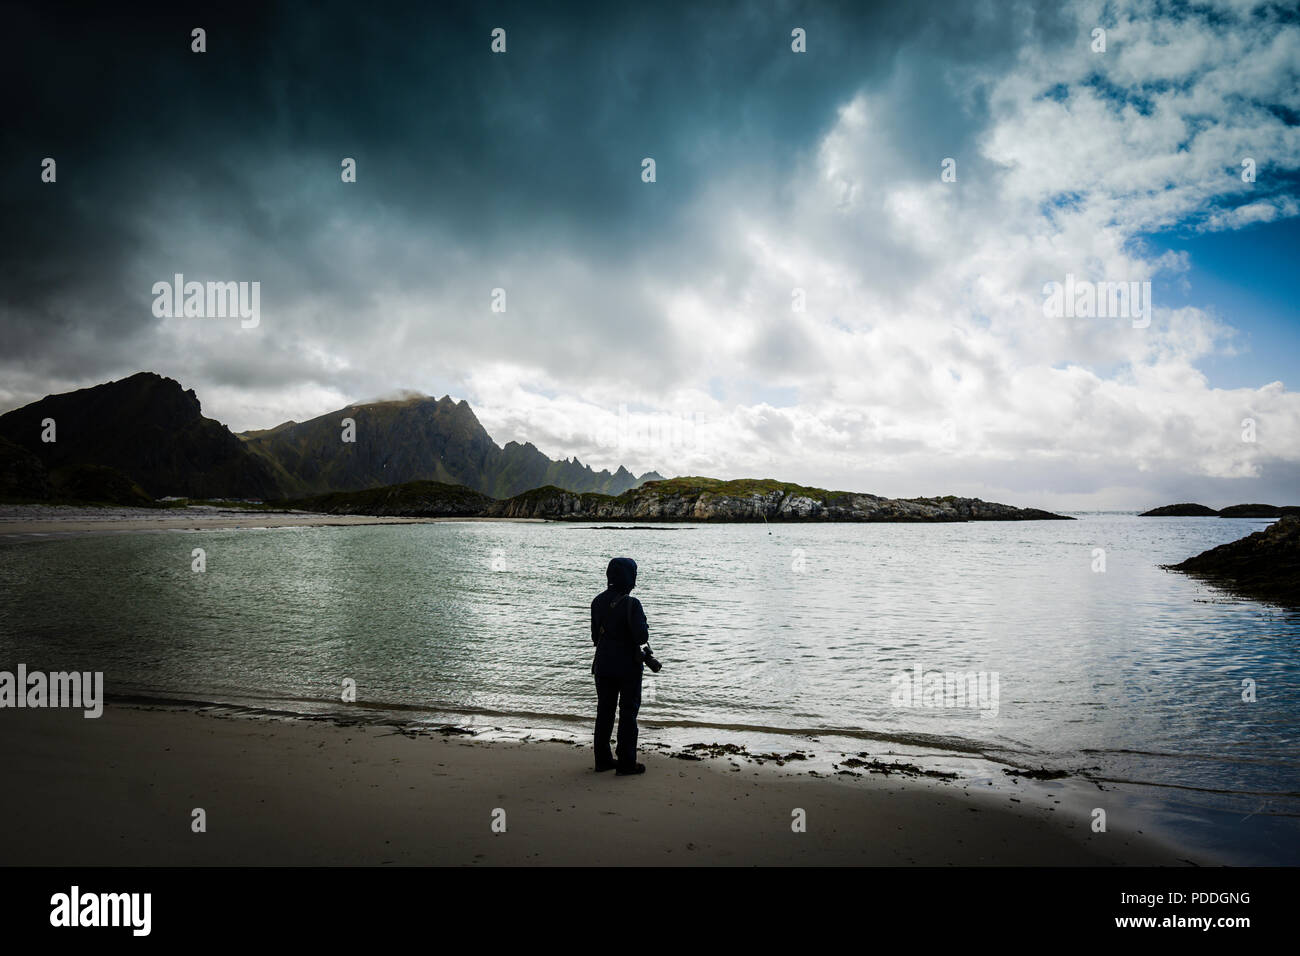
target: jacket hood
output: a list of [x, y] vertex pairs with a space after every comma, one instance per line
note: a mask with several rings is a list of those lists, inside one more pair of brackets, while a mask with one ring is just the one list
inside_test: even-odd
[[607, 570], [607, 580], [609, 588], [620, 593], [628, 593], [635, 587], [637, 572], [637, 565], [633, 559], [625, 557], [617, 557], [610, 560]]

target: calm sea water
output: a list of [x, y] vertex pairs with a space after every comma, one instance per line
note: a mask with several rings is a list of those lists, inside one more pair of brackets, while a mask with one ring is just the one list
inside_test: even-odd
[[[741, 735], [809, 732], [872, 752], [936, 753], [1071, 770], [1131, 793], [1192, 829], [1202, 845], [1251, 845], [1246, 859], [1297, 862], [1300, 811], [1300, 614], [1233, 597], [1159, 567], [1267, 526], [1268, 521], [1146, 518], [1117, 514], [1081, 514], [1078, 521], [1028, 523], [657, 526], [651, 530], [614, 530], [591, 525], [468, 522], [420, 525], [0, 539], [0, 668], [103, 670], [109, 692], [231, 702], [313, 712], [339, 710], [342, 682], [353, 678], [361, 704], [419, 720], [466, 719], [495, 725], [580, 728], [593, 709], [587, 615], [609, 557], [625, 553], [641, 565], [638, 589], [664, 671], [646, 684], [645, 724], [682, 739], [713, 740], [710, 728]], [[997, 716], [967, 706], [901, 706], [895, 677], [921, 671], [997, 674]], [[194, 547], [206, 550], [207, 572], [190, 570]], [[1243, 701], [1243, 679], [1256, 682], [1256, 701]]]

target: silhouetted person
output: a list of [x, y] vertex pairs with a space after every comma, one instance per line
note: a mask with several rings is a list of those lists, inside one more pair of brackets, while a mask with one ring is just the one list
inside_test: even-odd
[[[636, 582], [637, 566], [631, 558], [617, 557], [611, 560], [607, 568], [608, 588], [593, 600], [591, 606], [591, 632], [596, 651], [592, 666], [598, 698], [595, 732], [595, 755], [597, 772], [614, 768], [619, 775], [644, 773], [645, 765], [636, 762], [637, 716], [641, 699], [643, 664], [642, 645], [648, 644], [648, 624], [640, 602], [629, 594]], [[616, 705], [619, 712], [616, 761], [610, 749], [610, 738]]]

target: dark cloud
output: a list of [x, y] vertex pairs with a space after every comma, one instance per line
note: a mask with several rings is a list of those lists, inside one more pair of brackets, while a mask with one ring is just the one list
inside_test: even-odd
[[[201, 279], [272, 269], [281, 302], [311, 293], [345, 316], [362, 310], [376, 285], [421, 286], [440, 263], [405, 259], [381, 240], [396, 233], [451, 236], [460, 254], [489, 263], [541, 244], [591, 262], [633, 260], [651, 245], [692, 253], [683, 215], [702, 189], [729, 175], [779, 183], [829, 125], [847, 95], [887, 74], [902, 46], [922, 44], [932, 52], [903, 74], [901, 82], [931, 96], [931, 109], [961, 113], [942, 77], [945, 71], [1006, 48], [1007, 23], [1028, 31], [1047, 15], [1017, 4], [1004, 17], [944, 3], [800, 5], [709, 4], [601, 5], [409, 3], [372, 9], [349, 3], [131, 6], [123, 9], [42, 4], [9, 8], [3, 80], [13, 105], [6, 117], [0, 251], [6, 274], [0, 307], [13, 358], [51, 364], [66, 337], [89, 328], [102, 348], [84, 372], [117, 368], [156, 327], [139, 290], [179, 270]], [[954, 123], [919, 137], [910, 122], [906, 137], [928, 170], [936, 151], [953, 148]], [[338, 163], [346, 155], [359, 161], [356, 187], [339, 189]], [[339, 236], [370, 229], [378, 236], [369, 249], [345, 248]], [[57, 186], [38, 182], [39, 161], [48, 154], [59, 161]], [[642, 156], [656, 158], [659, 181], [651, 191], [638, 180]], [[789, 55], [790, 28], [807, 29], [811, 54]], [[499, 25], [507, 30], [509, 54], [488, 53], [489, 32]], [[207, 30], [207, 54], [191, 54], [189, 33], [197, 25]]]
[[[0, 154], [0, 407], [149, 368], [179, 378], [235, 427], [265, 426], [399, 388], [468, 397], [501, 439], [534, 437], [553, 455], [602, 453], [591, 437], [622, 402], [660, 409], [688, 406], [732, 423], [681, 465], [715, 473], [750, 466], [833, 484], [830, 461], [871, 454], [918, 474], [997, 484], [1007, 458], [1049, 449], [1041, 487], [1052, 473], [1093, 489], [1116, 483], [1069, 460], [1072, 446], [1127, 450], [1130, 438], [1182, 451], [1181, 467], [1205, 467], [1192, 437], [1211, 400], [1195, 401], [1181, 417], [1156, 385], [1097, 396], [1073, 379], [1034, 374], [1078, 364], [1099, 372], [1095, 391], [1107, 389], [1137, 353], [1103, 327], [1023, 325], [1015, 302], [1064, 262], [1112, 261], [1104, 233], [1116, 226], [1079, 227], [1092, 204], [1133, 190], [1141, 210], [1200, 184], [1165, 192], [1143, 178], [1160, 124], [1130, 124], [1135, 136], [1094, 157], [1087, 147], [1109, 133], [1080, 94], [1105, 84], [1158, 103], [1160, 86], [1133, 81], [1160, 56], [1123, 54], [1122, 30], [1110, 61], [1084, 60], [1079, 5], [905, 0], [895, 3], [40, 4], [6, 6], [0, 84], [7, 98]], [[239, 335], [237, 325], [156, 318], [151, 312], [152, 284], [182, 272], [188, 279], [261, 281], [263, 324]], [[984, 417], [989, 464], [954, 463], [952, 476], [926, 456], [939, 423], [970, 406]], [[958, 159], [960, 188], [936, 192], [940, 159]], [[806, 287], [809, 312], [795, 320], [788, 311], [792, 286]], [[1234, 15], [1206, 30], [1277, 29]], [[39, 182], [40, 159], [58, 159], [58, 184]], [[490, 30], [507, 29], [509, 53], [489, 52]], [[790, 29], [807, 30], [809, 53], [790, 53]], [[190, 29], [207, 29], [208, 53], [190, 53]], [[358, 182], [338, 179], [343, 156], [358, 161]], [[654, 157], [658, 171], [652, 186], [640, 180], [642, 158]], [[661, 447], [638, 451], [643, 467], [661, 467]], [[1266, 77], [1254, 83], [1255, 99], [1279, 100]], [[1166, 200], [1169, 220], [1189, 216], [1189, 202]], [[1295, 180], [1258, 191], [1290, 201]], [[1134, 24], [1163, 13], [1132, 0]], [[507, 290], [505, 314], [489, 311], [495, 287]], [[1168, 373], [1196, 399], [1204, 390], [1192, 378]], [[1078, 403], [1052, 401], [1063, 386], [1081, 389]], [[1061, 202], [1041, 223], [1023, 210]], [[1038, 472], [1019, 468], [1016, 487], [1032, 488]], [[1191, 352], [1194, 329], [1170, 346]], [[1087, 422], [1054, 422], [1062, 408]], [[1211, 188], [1196, 216], [1214, 212]]]

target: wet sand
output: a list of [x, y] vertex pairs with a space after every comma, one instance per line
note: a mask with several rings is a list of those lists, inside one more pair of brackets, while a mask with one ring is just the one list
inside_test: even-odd
[[[110, 705], [96, 721], [69, 710], [0, 710], [0, 751], [5, 754], [6, 786], [0, 788], [0, 817], [9, 822], [0, 849], [0, 865], [441, 865], [595, 864], [1040, 865], [1181, 864], [1185, 855], [1138, 834], [1091, 832], [1086, 811], [1027, 800], [1017, 804], [973, 786], [893, 776], [812, 777], [787, 767], [735, 765], [725, 759], [685, 761], [650, 752], [645, 776], [623, 777], [591, 770], [591, 749], [560, 742], [493, 742], [437, 733], [410, 736], [385, 726], [257, 719], [173, 709]], [[206, 833], [191, 832], [194, 809], [206, 811]], [[794, 832], [791, 823], [801, 809], [807, 832]]]

